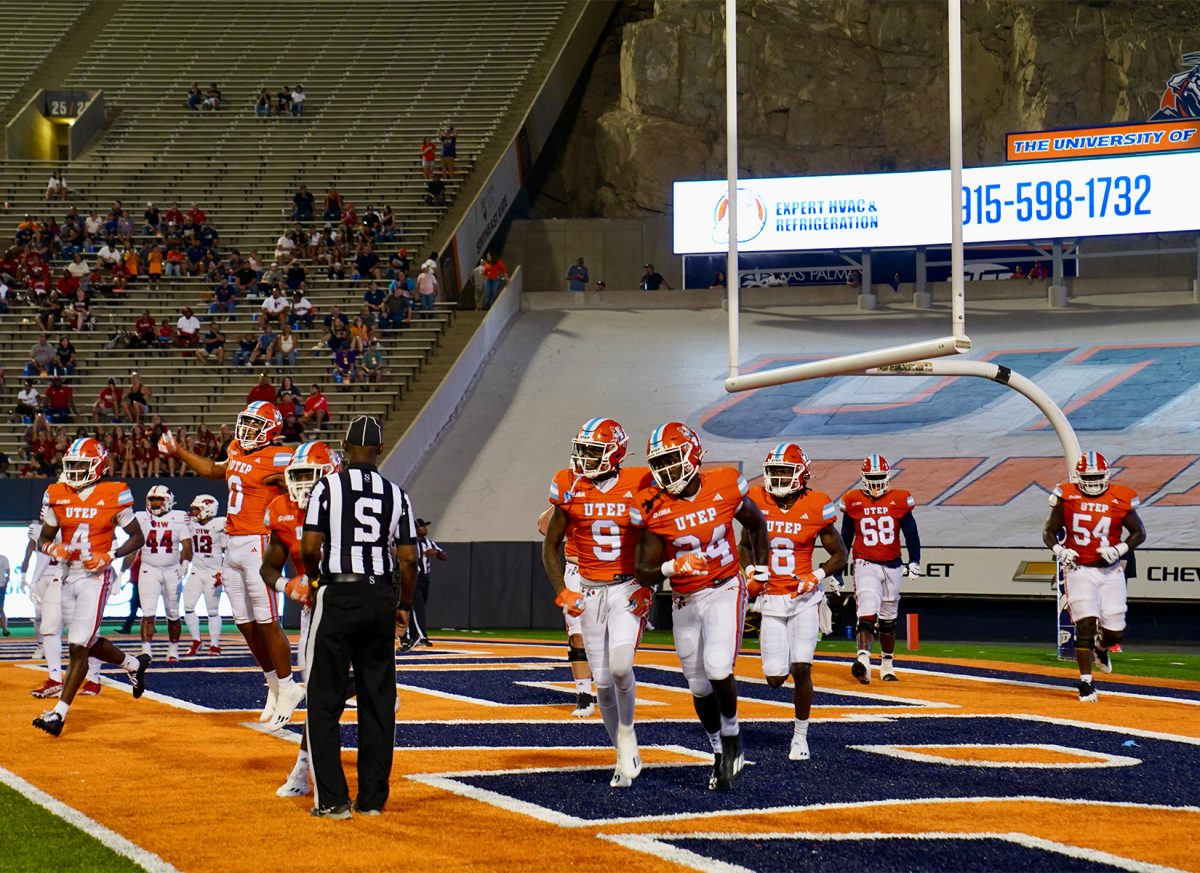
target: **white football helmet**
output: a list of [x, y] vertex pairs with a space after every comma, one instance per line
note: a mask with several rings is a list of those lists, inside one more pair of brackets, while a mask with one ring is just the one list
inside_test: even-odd
[[763, 477], [764, 489], [773, 496], [785, 498], [806, 488], [811, 475], [810, 459], [797, 443], [781, 443], [769, 452], [764, 462], [764, 473]]
[[1090, 496], [1100, 496], [1108, 489], [1111, 472], [1110, 467], [1104, 455], [1095, 451], [1090, 451], [1083, 454], [1078, 460], [1074, 469], [1074, 478], [1081, 493]]
[[206, 523], [215, 517], [219, 509], [219, 504], [216, 498], [210, 495], [202, 494], [195, 497], [190, 506], [190, 510], [193, 517], [202, 524]]
[[887, 460], [881, 455], [873, 454], [864, 459], [861, 469], [861, 482], [863, 490], [872, 497], [880, 497], [888, 491], [892, 472]]
[[324, 442], [314, 441], [303, 443], [297, 447], [289, 464], [283, 473], [289, 496], [302, 509], [306, 509], [311, 491], [319, 480], [338, 471], [341, 465], [341, 457]]
[[162, 516], [170, 512], [174, 507], [174, 494], [167, 486], [159, 484], [153, 486], [148, 490], [146, 500], [146, 509], [151, 515]]

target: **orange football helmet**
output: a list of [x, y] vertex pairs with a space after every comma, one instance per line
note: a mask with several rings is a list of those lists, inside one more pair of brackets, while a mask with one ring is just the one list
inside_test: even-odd
[[764, 487], [768, 494], [778, 497], [786, 497], [806, 488], [811, 475], [810, 461], [803, 449], [797, 443], [781, 443], [769, 452], [764, 462]]
[[302, 509], [306, 509], [311, 491], [319, 480], [340, 470], [341, 466], [341, 457], [324, 442], [315, 441], [303, 443], [297, 447], [289, 464], [283, 473], [289, 496]]
[[244, 450], [251, 451], [271, 444], [281, 433], [283, 422], [282, 417], [275, 405], [264, 401], [257, 401], [248, 405], [237, 417], [235, 427], [235, 438]]
[[863, 490], [872, 497], [879, 497], [888, 491], [891, 475], [890, 465], [882, 455], [873, 454], [864, 459], [861, 470], [861, 482]]
[[63, 455], [61, 481], [71, 487], [77, 490], [90, 486], [101, 479], [106, 472], [108, 453], [100, 442], [89, 437], [75, 439]]
[[1104, 455], [1095, 451], [1090, 451], [1083, 454], [1076, 463], [1074, 470], [1074, 478], [1079, 489], [1084, 494], [1090, 496], [1100, 496], [1108, 489], [1111, 472], [1109, 465]]
[[685, 424], [672, 421], [664, 424], [655, 429], [648, 440], [647, 461], [654, 479], [661, 489], [674, 496], [682, 493], [698, 472], [704, 455], [698, 436]]
[[574, 474], [590, 479], [603, 478], [619, 468], [626, 454], [628, 439], [624, 430], [618, 422], [609, 418], [593, 418], [584, 424], [572, 442], [571, 466]]

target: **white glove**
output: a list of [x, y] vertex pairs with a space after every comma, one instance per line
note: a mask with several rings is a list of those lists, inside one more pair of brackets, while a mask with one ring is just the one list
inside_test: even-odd
[[832, 576], [827, 579], [828, 584], [827, 588], [831, 593], [840, 594], [845, 590], [845, 583], [842, 577], [838, 576]]
[[825, 637], [831, 636], [833, 629], [833, 618], [832, 611], [825, 597], [821, 596], [818, 606], [819, 631]]
[[748, 581], [754, 581], [764, 584], [768, 582], [770, 577], [769, 571], [766, 566], [747, 565], [745, 568], [745, 574]]
[[172, 457], [176, 454], [177, 443], [170, 431], [165, 431], [158, 441], [157, 446], [159, 452], [168, 457]]
[[1065, 547], [1060, 544], [1056, 544], [1052, 547], [1052, 551], [1056, 557], [1062, 564], [1065, 569], [1073, 569], [1077, 566], [1078, 554], [1075, 550]]
[[1113, 546], [1102, 546], [1099, 550], [1099, 555], [1106, 563], [1111, 565], [1128, 553], [1129, 549], [1128, 544], [1121, 542]]
[[912, 562], [906, 565], [903, 572], [903, 575], [914, 578], [922, 576], [922, 570], [919, 563]]

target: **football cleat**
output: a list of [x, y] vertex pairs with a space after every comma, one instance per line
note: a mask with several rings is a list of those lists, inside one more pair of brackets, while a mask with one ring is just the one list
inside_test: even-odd
[[616, 741], [617, 761], [617, 768], [631, 781], [639, 776], [642, 768], [635, 730], [632, 726], [619, 725], [617, 729]]
[[593, 715], [595, 711], [595, 699], [591, 694], [585, 693], [579, 693], [577, 697], [576, 707], [571, 715], [576, 718], [585, 718]]
[[305, 695], [305, 687], [294, 681], [280, 686], [277, 696], [273, 715], [268, 725], [268, 730], [277, 731], [281, 730], [290, 723], [297, 707]]
[[1081, 681], [1078, 684], [1079, 698], [1081, 702], [1096, 702], [1098, 699], [1096, 691], [1091, 681]]
[[1102, 649], [1094, 646], [1093, 650], [1094, 660], [1099, 669], [1104, 673], [1111, 673], [1113, 668], [1111, 663], [1110, 650]]
[[721, 735], [722, 751], [720, 770], [720, 787], [730, 787], [739, 775], [744, 765], [744, 758], [739, 733], [731, 736]]
[[43, 643], [39, 641], [36, 645], [31, 655], [31, 660], [41, 660], [44, 656], [44, 647]]
[[30, 691], [31, 696], [37, 698], [47, 698], [59, 696], [62, 690], [62, 682], [60, 681], [47, 678], [41, 686]]
[[348, 803], [333, 807], [328, 807], [314, 808], [309, 812], [312, 817], [322, 818], [332, 820], [347, 820], [352, 818], [352, 814]]
[[851, 670], [852, 676], [864, 685], [870, 684], [870, 668], [869, 661], [862, 659], [856, 658], [852, 664]]
[[422, 647], [433, 647], [432, 643], [427, 637], [423, 637], [414, 645]]
[[171, 664], [178, 664], [181, 660], [175, 655], [169, 655], [166, 659], [166, 663]]
[[89, 696], [93, 696], [98, 695], [101, 691], [102, 687], [99, 682], [89, 681], [85, 681], [80, 692], [82, 695]]
[[270, 722], [274, 716], [277, 699], [277, 687], [269, 685], [266, 701], [263, 709], [258, 719], [259, 723], [265, 724]]
[[609, 784], [611, 788], [629, 788], [632, 784], [632, 780], [627, 777], [618, 766], [614, 771]]
[[285, 783], [276, 790], [276, 796], [283, 797], [292, 797], [307, 796], [313, 792], [308, 777], [307, 767], [302, 768], [294, 768]]
[[722, 759], [722, 753], [714, 753], [714, 759], [713, 766], [708, 779], [708, 790], [715, 790], [720, 784], [720, 774]]
[[32, 721], [33, 726], [51, 735], [56, 737], [61, 734], [64, 724], [63, 716], [52, 710], [43, 713]]
[[198, 640], [192, 640], [185, 657], [193, 657], [198, 656], [202, 647], [202, 641]]
[[146, 684], [145, 675], [148, 668], [151, 663], [151, 656], [147, 654], [141, 654], [136, 657], [139, 664], [138, 668], [129, 674], [132, 688], [132, 696], [136, 699], [140, 698], [144, 693], [146, 689]]
[[212, 645], [210, 644], [208, 652], [209, 655], [221, 655], [221, 645]]
[[411, 651], [414, 648], [415, 644], [414, 640], [410, 637], [406, 636], [400, 640], [396, 648], [397, 652], [404, 653]]
[[809, 760], [810, 756], [810, 752], [806, 736], [795, 734], [792, 739], [788, 756], [791, 761], [802, 761]]
[[891, 682], [899, 681], [894, 666], [894, 662], [892, 658], [882, 658], [880, 666], [880, 677], [882, 681]]

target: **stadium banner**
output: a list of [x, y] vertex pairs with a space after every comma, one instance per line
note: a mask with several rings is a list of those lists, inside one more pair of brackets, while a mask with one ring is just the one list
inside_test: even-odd
[[[1200, 197], [1200, 174], [1196, 173], [1197, 157], [1189, 153], [1022, 163], [964, 169], [962, 228], [966, 243], [1071, 239], [1093, 236], [1191, 231], [1200, 227], [1194, 206]], [[952, 230], [947, 207], [950, 170], [758, 179], [743, 179], [738, 190], [738, 248], [750, 252], [896, 248], [949, 245]], [[728, 243], [728, 200], [725, 180], [675, 182], [673, 188], [673, 233], [675, 254], [716, 254], [725, 250]]]
[[1010, 162], [1058, 160], [1147, 154], [1163, 152], [1200, 150], [1200, 118], [1187, 120], [1147, 122], [1063, 130], [1012, 132], [1006, 135], [1006, 160]]
[[514, 140], [497, 163], [495, 168], [459, 226], [453, 240], [457, 266], [459, 283], [465, 283], [487, 250], [493, 237], [522, 187], [522, 177], [516, 140]]

